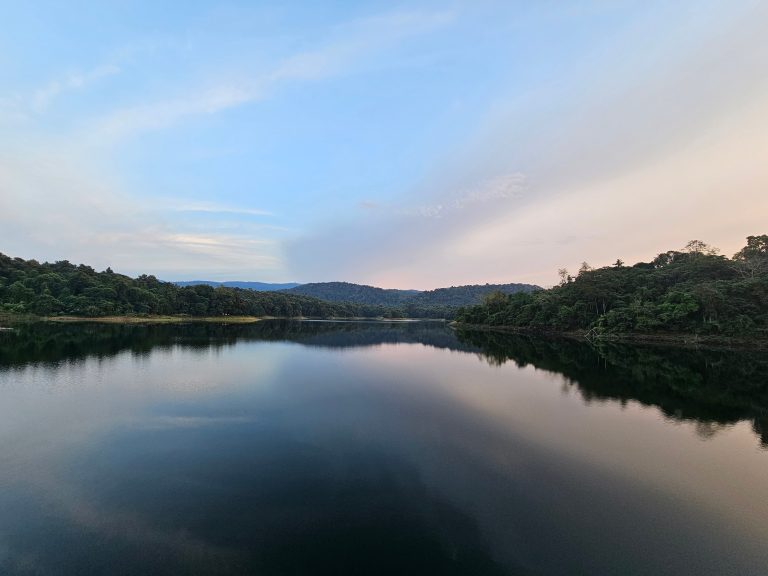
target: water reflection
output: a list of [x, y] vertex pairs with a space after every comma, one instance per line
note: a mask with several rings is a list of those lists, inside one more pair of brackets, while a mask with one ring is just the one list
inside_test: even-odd
[[473, 346], [463, 344], [456, 339], [452, 331], [441, 322], [346, 322], [269, 320], [252, 324], [227, 324], [205, 323], [128, 325], [91, 323], [71, 324], [31, 323], [16, 325], [13, 330], [0, 331], [0, 366], [18, 366], [33, 363], [55, 363], [66, 360], [76, 360], [88, 357], [106, 358], [127, 350], [137, 355], [144, 354], [154, 349], [168, 349], [176, 345], [191, 349], [206, 350], [230, 346], [239, 341], [290, 341], [313, 346], [341, 349], [396, 343], [416, 343], [453, 350], [476, 350]]
[[381, 324], [266, 322], [253, 325], [115, 326], [23, 326], [0, 340], [0, 574], [559, 574], [761, 574], [768, 560], [768, 463], [753, 434], [765, 397], [765, 362], [759, 355], [617, 347], [593, 348], [576, 343], [454, 333], [441, 323]]
[[35, 323], [18, 326], [14, 331], [0, 332], [0, 368], [52, 364], [89, 358], [110, 358], [126, 350], [135, 356], [145, 355], [154, 350], [169, 350], [177, 346], [206, 353], [235, 345], [239, 341], [289, 341], [309, 346], [336, 349], [367, 347], [398, 343], [416, 343], [436, 348], [477, 354], [494, 367], [510, 362], [522, 367], [529, 365], [566, 376], [568, 386], [576, 387], [585, 401], [597, 400], [634, 401], [657, 407], [670, 419], [695, 421], [701, 438], [711, 438], [726, 425], [749, 420], [762, 446], [768, 448], [768, 355], [763, 352], [622, 345], [614, 343], [588, 344], [571, 340], [481, 332], [453, 332], [449, 327], [437, 322], [391, 323], [369, 322], [303, 322], [275, 320], [246, 325], [192, 323], [180, 325], [104, 325], [100, 324], [56, 325]]
[[484, 358], [493, 366], [513, 362], [519, 366], [530, 365], [562, 374], [578, 389], [585, 401], [598, 400], [615, 400], [623, 403], [632, 400], [660, 408], [666, 417], [675, 420], [691, 420], [697, 422], [696, 429], [703, 439], [711, 438], [724, 426], [745, 420], [750, 422], [763, 447], [768, 447], [768, 354], [761, 352], [676, 348], [652, 346], [631, 346], [605, 342], [595, 345], [562, 339], [548, 339], [483, 332], [464, 332], [459, 334], [460, 341], [480, 349]]

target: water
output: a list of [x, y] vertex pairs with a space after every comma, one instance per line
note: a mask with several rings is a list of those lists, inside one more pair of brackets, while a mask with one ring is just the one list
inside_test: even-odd
[[589, 346], [563, 341], [454, 333], [440, 323], [368, 324], [270, 321], [252, 325], [116, 326], [35, 324], [0, 333], [0, 575], [300, 574], [467, 574], [766, 575], [768, 568], [768, 361], [766, 354], [667, 350], [649, 347]]

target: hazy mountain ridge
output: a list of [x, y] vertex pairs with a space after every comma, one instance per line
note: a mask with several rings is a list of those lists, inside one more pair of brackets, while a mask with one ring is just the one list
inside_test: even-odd
[[200, 285], [248, 289], [260, 291], [274, 291], [316, 298], [328, 302], [394, 307], [413, 306], [438, 306], [457, 307], [477, 304], [481, 302], [483, 296], [493, 292], [512, 294], [523, 292], [528, 293], [542, 288], [535, 285], [519, 283], [471, 285], [454, 286], [424, 291], [412, 289], [388, 289], [367, 285], [340, 281], [307, 283], [306, 284], [292, 283], [279, 284], [275, 283], [231, 281], [230, 282], [200, 281], [173, 282], [180, 287]]
[[532, 292], [541, 288], [535, 285], [516, 283], [454, 286], [427, 291], [387, 289], [344, 282], [326, 282], [305, 284], [283, 291], [308, 296], [331, 302], [393, 306], [409, 305], [430, 306], [465, 306], [479, 303], [484, 295], [495, 292], [510, 294], [522, 292]]
[[428, 305], [463, 306], [480, 303], [485, 295], [492, 293], [499, 292], [506, 294], [529, 293], [543, 289], [536, 285], [520, 283], [508, 283], [505, 284], [463, 285], [436, 289], [418, 293], [412, 300], [413, 304]]
[[393, 306], [379, 304], [325, 301], [288, 290], [259, 290], [203, 284], [184, 286], [158, 280], [155, 276], [145, 274], [133, 279], [109, 269], [99, 272], [87, 265], [76, 265], [65, 260], [52, 263], [14, 258], [0, 254], [0, 314], [30, 314], [40, 316], [75, 316], [88, 317], [138, 315], [239, 316], [309, 317], [320, 318], [384, 317], [389, 318], [431, 318], [450, 319], [456, 314], [457, 307], [409, 303]]
[[214, 287], [238, 288], [259, 291], [275, 291], [284, 290], [296, 287], [301, 284], [295, 282], [281, 283], [274, 283], [243, 281], [226, 281], [192, 280], [190, 281], [176, 281], [171, 283], [181, 287], [204, 285]]
[[330, 302], [338, 302], [395, 306], [407, 303], [409, 299], [420, 293], [416, 290], [385, 289], [377, 287], [346, 282], [322, 282], [304, 284], [282, 291], [305, 296], [309, 296]]

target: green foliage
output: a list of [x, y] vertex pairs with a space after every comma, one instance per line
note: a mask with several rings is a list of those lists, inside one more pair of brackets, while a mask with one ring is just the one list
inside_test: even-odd
[[682, 332], [728, 336], [751, 335], [768, 337], [768, 235], [748, 237], [746, 246], [731, 259], [717, 254], [717, 250], [700, 241], [692, 241], [681, 251], [670, 251], [660, 254], [650, 262], [626, 266], [621, 260], [612, 266], [596, 269], [584, 264], [575, 279], [560, 269], [561, 284], [555, 288], [510, 296], [495, 295], [478, 305], [464, 308], [457, 314], [457, 321], [466, 324], [513, 327], [543, 331], [593, 330], [605, 333], [667, 333]]
[[344, 282], [326, 282], [300, 285], [285, 292], [300, 294], [317, 298], [327, 301], [377, 306], [387, 306], [400, 308], [411, 316], [415, 312], [419, 316], [444, 317], [429, 314], [429, 309], [434, 309], [444, 314], [447, 308], [478, 304], [484, 296], [496, 292], [510, 294], [520, 292], [529, 292], [539, 288], [528, 284], [496, 284], [455, 286], [427, 291], [386, 289]]
[[241, 289], [201, 285], [180, 287], [145, 274], [135, 279], [115, 273], [110, 269], [99, 273], [89, 266], [72, 264], [67, 261], [40, 264], [36, 261], [10, 257], [0, 254], [0, 312], [15, 314], [31, 314], [49, 316], [68, 315], [94, 317], [113, 315], [171, 315], [210, 316], [239, 315], [297, 317], [323, 317], [381, 316], [386, 312], [391, 317], [398, 317], [407, 311], [374, 306], [358, 306], [324, 302], [310, 297], [282, 292], [259, 292]]

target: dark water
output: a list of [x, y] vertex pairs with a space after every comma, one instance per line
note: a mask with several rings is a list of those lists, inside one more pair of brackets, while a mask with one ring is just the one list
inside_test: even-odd
[[596, 348], [570, 342], [454, 333], [440, 324], [370, 324], [266, 322], [247, 326], [69, 326], [31, 325], [0, 333], [0, 575], [360, 574], [766, 575], [768, 567], [768, 356], [757, 354], [605, 346]]

